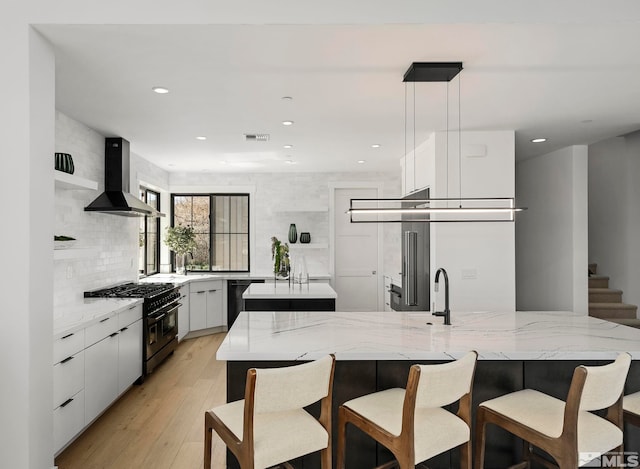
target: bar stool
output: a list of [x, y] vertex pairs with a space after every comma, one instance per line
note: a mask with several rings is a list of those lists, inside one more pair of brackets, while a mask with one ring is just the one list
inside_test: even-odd
[[[528, 468], [531, 461], [537, 461], [547, 467], [558, 467], [562, 469], [575, 469], [611, 450], [622, 452], [623, 436], [622, 423], [622, 395], [631, 359], [629, 354], [621, 353], [614, 362], [603, 366], [578, 366], [574, 371], [566, 402], [534, 390], [526, 389], [495, 398], [481, 403], [476, 414], [476, 442], [475, 469], [484, 469], [485, 432], [487, 423], [495, 424], [524, 440], [524, 461], [512, 468]], [[553, 457], [557, 466], [533, 452], [533, 447], [538, 447]], [[606, 418], [600, 417], [589, 411], [607, 409]]]
[[624, 419], [630, 423], [636, 426], [640, 426], [640, 391], [626, 396], [623, 399]]
[[[280, 464], [291, 467], [286, 461], [321, 450], [321, 468], [331, 469], [331, 406], [335, 356], [329, 355], [318, 360], [288, 367], [265, 369], [248, 369], [244, 399], [217, 407], [205, 412], [205, 432], [204, 469], [211, 469], [212, 429], [216, 432], [236, 457], [242, 469], [262, 469]], [[318, 420], [302, 408], [321, 400], [321, 414]]]
[[[471, 468], [471, 444], [470, 440], [472, 383], [478, 354], [473, 350], [457, 361], [434, 365], [411, 365], [406, 389], [394, 388], [370, 394], [345, 402], [339, 409], [337, 460], [337, 469], [345, 469], [346, 424], [352, 424], [389, 449], [397, 460], [379, 467], [391, 467], [397, 465], [402, 469], [414, 468], [416, 464], [461, 445], [461, 468]], [[459, 400], [459, 407], [457, 415], [442, 408]]]

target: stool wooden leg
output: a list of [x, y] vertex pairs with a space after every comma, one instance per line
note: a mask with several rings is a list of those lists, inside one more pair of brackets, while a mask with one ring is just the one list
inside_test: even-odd
[[460, 465], [461, 469], [472, 469], [472, 450], [471, 441], [463, 444], [460, 448]]
[[475, 456], [474, 469], [484, 469], [485, 441], [486, 424], [485, 417], [485, 412], [483, 407], [479, 407], [477, 411], [476, 419], [475, 436], [475, 443], [476, 451]]
[[344, 408], [340, 406], [338, 414], [338, 433], [337, 438], [338, 442], [337, 446], [336, 463], [336, 469], [345, 469], [345, 457], [346, 435], [346, 427], [347, 421], [346, 412]]
[[211, 469], [211, 461], [212, 453], [211, 455], [212, 445], [212, 426], [210, 422], [211, 418], [207, 411], [205, 414], [205, 419], [204, 432], [205, 436], [204, 449], [204, 469]]

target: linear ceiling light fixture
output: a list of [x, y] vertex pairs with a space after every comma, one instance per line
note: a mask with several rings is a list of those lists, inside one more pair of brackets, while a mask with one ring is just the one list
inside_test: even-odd
[[[461, 132], [460, 119], [460, 80], [459, 73], [463, 69], [462, 62], [413, 62], [402, 79], [405, 84], [405, 154], [407, 154], [407, 114], [406, 107], [407, 101], [406, 82], [447, 82], [447, 118], [446, 122], [447, 144], [446, 156], [448, 169], [449, 149], [449, 85], [452, 79], [458, 76], [458, 158], [459, 198], [448, 198], [448, 174], [446, 183], [447, 191], [447, 198], [416, 199], [405, 198], [399, 199], [351, 199], [348, 212], [352, 223], [395, 223], [408, 221], [429, 222], [514, 222], [515, 213], [527, 209], [515, 207], [514, 198], [462, 198], [461, 175], [462, 170], [460, 136]], [[414, 86], [413, 125], [413, 151], [415, 155], [415, 84]]]

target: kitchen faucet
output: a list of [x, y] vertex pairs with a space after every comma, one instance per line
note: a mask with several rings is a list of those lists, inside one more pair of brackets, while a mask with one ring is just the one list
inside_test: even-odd
[[435, 310], [432, 314], [435, 316], [439, 316], [444, 317], [444, 325], [451, 325], [450, 319], [449, 298], [449, 284], [447, 272], [444, 268], [439, 268], [436, 273], [435, 278], [434, 287], [434, 291], [438, 293], [439, 287], [439, 277], [441, 272], [444, 278], [445, 288], [445, 307], [444, 311], [439, 312]]

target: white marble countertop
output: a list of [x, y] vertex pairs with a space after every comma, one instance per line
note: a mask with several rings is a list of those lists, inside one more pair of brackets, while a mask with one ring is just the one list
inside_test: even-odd
[[640, 359], [640, 330], [611, 322], [568, 312], [531, 312], [499, 313], [495, 312], [457, 313], [453, 311], [451, 315], [452, 326], [443, 326], [442, 318], [423, 312], [241, 312], [217, 352], [218, 360], [306, 360], [315, 359], [329, 353], [335, 353], [337, 360], [449, 360], [458, 358], [471, 349], [476, 350], [481, 360], [605, 360], [614, 359], [620, 351], [628, 351], [634, 359]]
[[[180, 285], [193, 281], [206, 280], [240, 280], [244, 279], [267, 280], [274, 280], [274, 273], [190, 273], [187, 275], [180, 275], [173, 273], [160, 273], [138, 280], [142, 283], [168, 282]], [[312, 274], [309, 279], [318, 280], [331, 280], [330, 274]]]
[[130, 306], [143, 302], [142, 298], [87, 298], [82, 301], [65, 305], [57, 306], [55, 309], [53, 321], [53, 338], [54, 340], [67, 334], [75, 332], [98, 322], [103, 318], [111, 314], [114, 314]]
[[242, 296], [243, 299], [276, 299], [281, 298], [298, 299], [333, 299], [337, 298], [337, 293], [333, 290], [329, 284], [323, 283], [289, 284], [289, 282], [283, 282], [279, 283], [255, 283], [250, 285], [244, 292]]

